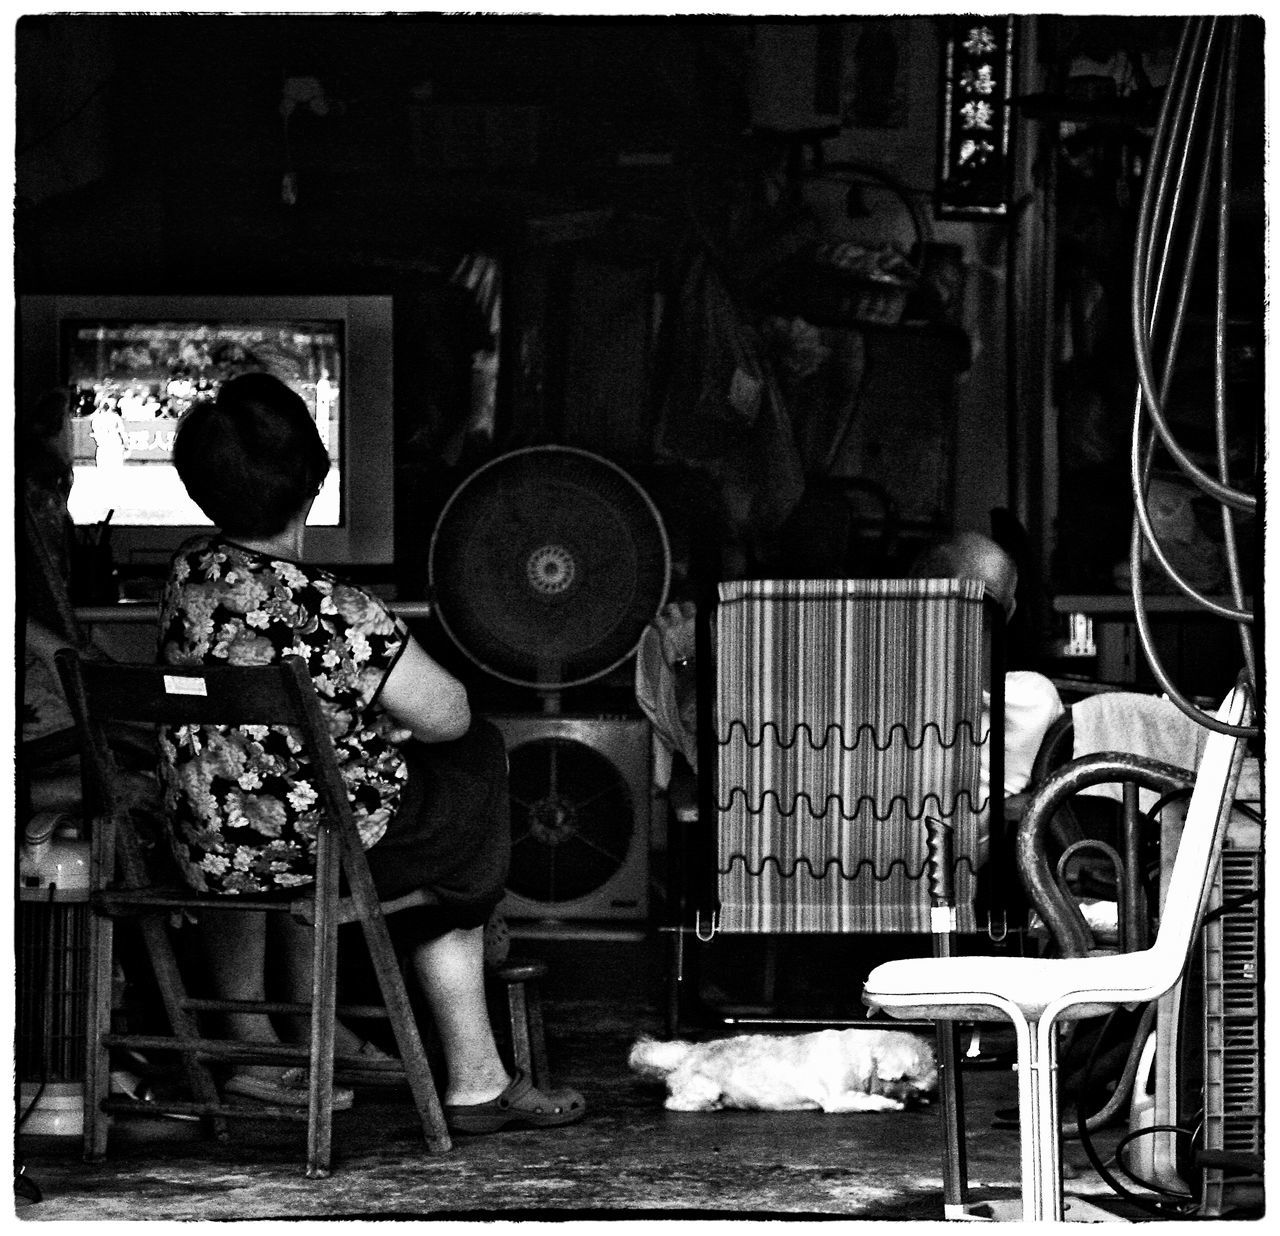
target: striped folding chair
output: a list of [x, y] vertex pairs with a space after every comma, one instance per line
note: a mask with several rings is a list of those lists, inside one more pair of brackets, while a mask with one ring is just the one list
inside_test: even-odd
[[950, 873], [957, 931], [978, 930], [974, 899], [977, 873], [987, 858], [989, 804], [979, 782], [984, 744], [997, 765], [1003, 746], [993, 745], [984, 709], [984, 592], [977, 580], [735, 580], [721, 585], [714, 625], [714, 757], [708, 761], [717, 838], [718, 931], [749, 933], [929, 933], [932, 923], [926, 819], [935, 818], [950, 826], [953, 855]]
[[[1003, 616], [977, 580], [746, 580], [721, 583], [716, 607], [700, 633], [700, 815], [715, 838], [714, 881], [698, 934], [883, 933], [933, 935], [935, 953], [949, 952], [952, 933], [991, 929], [974, 908], [979, 871], [1003, 846], [1001, 794], [994, 810], [981, 781], [985, 747], [991, 786], [1003, 786], [1003, 737], [998, 719], [1003, 717], [1003, 674], [989, 671], [1001, 664]], [[948, 1141], [962, 1155], [953, 1027], [942, 1027], [938, 1037]], [[947, 1174], [962, 1189], [963, 1163]], [[990, 689], [991, 709], [984, 709], [983, 689]]]

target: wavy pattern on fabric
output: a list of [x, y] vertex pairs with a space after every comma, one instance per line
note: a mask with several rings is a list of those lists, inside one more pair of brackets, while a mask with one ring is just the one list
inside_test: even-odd
[[959, 929], [974, 931], [973, 890], [987, 804], [980, 791], [981, 746], [990, 739], [982, 723], [983, 655], [983, 588], [977, 580], [777, 580], [722, 583], [716, 626], [717, 829], [720, 929], [729, 932], [928, 932], [929, 918], [925, 817], [948, 819], [954, 829], [954, 876]]
[[752, 735], [742, 720], [736, 718], [728, 722], [720, 738], [722, 744], [732, 741], [735, 730], [740, 731], [741, 740], [749, 746], [756, 747], [769, 742], [778, 749], [789, 750], [802, 742], [814, 751], [836, 746], [846, 752], [856, 750], [866, 741], [882, 752], [895, 745], [918, 751], [929, 738], [931, 731], [934, 740], [941, 746], [949, 747], [958, 742], [970, 744], [985, 741], [986, 734], [980, 734], [966, 721], [960, 721], [949, 741], [939, 725], [931, 721], [925, 722], [918, 738], [914, 738], [904, 723], [891, 723], [882, 741], [881, 736], [868, 722], [859, 725], [851, 740], [847, 741], [847, 733], [834, 723], [828, 726], [820, 742], [814, 739], [815, 729], [805, 722], [799, 722], [789, 736], [775, 723], [769, 720], [762, 723], [758, 734]]
[[[903, 859], [892, 860], [887, 871], [880, 873], [876, 872], [870, 859], [864, 858], [851, 870], [846, 870], [845, 863], [837, 857], [830, 857], [824, 866], [818, 866], [807, 857], [800, 857], [788, 868], [784, 867], [782, 860], [776, 855], [766, 855], [756, 868], [746, 867], [751, 876], [759, 876], [770, 864], [778, 874], [790, 879], [802, 866], [813, 879], [825, 879], [834, 872], [842, 879], [851, 880], [865, 872], [874, 880], [883, 883], [895, 874], [901, 874], [912, 880], [922, 880], [928, 876], [928, 861], [913, 871]], [[969, 870], [974, 870], [967, 858], [959, 861]], [[743, 856], [736, 857], [745, 864]]]
[[882, 821], [902, 814], [914, 821], [930, 818], [951, 819], [959, 809], [968, 812], [980, 812], [985, 809], [986, 799], [975, 806], [967, 790], [961, 790], [946, 804], [938, 794], [927, 793], [917, 800], [899, 792], [882, 803], [870, 794], [861, 794], [852, 803], [835, 792], [829, 793], [821, 809], [815, 809], [815, 799], [806, 791], [800, 790], [790, 795], [770, 789], [761, 791], [758, 799], [753, 799], [747, 790], [735, 786], [718, 806], [720, 812], [729, 812], [736, 806], [758, 813], [766, 803], [771, 803], [774, 814], [790, 820], [802, 812], [815, 819], [823, 820], [835, 813], [847, 821], [861, 817]]

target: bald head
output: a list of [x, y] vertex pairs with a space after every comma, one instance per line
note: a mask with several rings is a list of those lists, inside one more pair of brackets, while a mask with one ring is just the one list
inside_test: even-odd
[[909, 574], [915, 578], [971, 578], [980, 580], [1005, 611], [1007, 618], [1014, 612], [1017, 570], [1011, 557], [990, 538], [974, 532], [960, 532], [948, 537], [926, 550], [913, 564]]

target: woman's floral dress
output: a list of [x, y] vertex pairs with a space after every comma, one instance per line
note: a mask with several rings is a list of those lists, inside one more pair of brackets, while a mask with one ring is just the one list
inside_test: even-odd
[[[377, 707], [377, 694], [408, 639], [404, 625], [375, 597], [315, 567], [258, 553], [211, 534], [186, 541], [173, 558], [161, 608], [160, 659], [171, 665], [266, 665], [292, 653], [307, 661], [332, 736], [362, 842], [367, 849], [383, 836], [405, 786], [407, 766], [397, 746], [386, 737], [390, 719]], [[313, 882], [318, 801], [309, 764], [301, 758], [298, 736], [286, 726], [183, 726], [160, 728], [160, 765], [176, 856], [187, 880], [197, 890], [231, 894], [283, 891]]]

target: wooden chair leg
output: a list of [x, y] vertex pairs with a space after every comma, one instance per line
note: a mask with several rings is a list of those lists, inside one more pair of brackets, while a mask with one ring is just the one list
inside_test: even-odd
[[415, 1021], [409, 998], [384, 919], [375, 905], [375, 914], [362, 919], [365, 938], [372, 959], [405, 1072], [429, 1149], [438, 1153], [450, 1151], [452, 1144], [444, 1118], [433, 1076]]
[[339, 846], [330, 828], [322, 827], [318, 836], [311, 1004], [308, 1135], [306, 1175], [310, 1178], [324, 1178], [330, 1174], [332, 1136], [334, 1047], [336, 1012], [338, 854]]
[[431, 1070], [413, 1013], [400, 964], [395, 953], [382, 909], [377, 899], [367, 866], [362, 856], [346, 865], [346, 872], [354, 902], [408, 1083], [410, 1087], [429, 1149], [440, 1154], [449, 1151], [452, 1145]]
[[[201, 1038], [200, 1027], [190, 1009], [187, 990], [175, 955], [166, 911], [144, 910], [137, 919], [148, 960], [159, 991], [172, 1034], [179, 1041], [182, 1064], [190, 1090], [197, 1104], [209, 1109], [217, 1108], [221, 1103], [213, 1077], [196, 1044]], [[146, 886], [148, 874], [138, 841], [131, 827], [121, 827], [112, 816], [100, 817], [93, 839], [91, 884], [96, 889], [103, 890], [117, 872], [128, 887]], [[211, 1120], [214, 1136], [224, 1141], [228, 1137], [227, 1121], [215, 1114]], [[109, 968], [113, 962], [109, 945], [101, 963]], [[107, 932], [108, 942], [114, 938], [114, 930]]]
[[536, 984], [528, 993], [528, 1012], [530, 1043], [530, 1075], [534, 1085], [540, 1088], [550, 1085], [550, 1075], [546, 1049], [540, 990]]
[[507, 982], [506, 987], [507, 1016], [514, 1067], [532, 1077], [531, 1051], [528, 1018], [528, 1011], [525, 986], [523, 982]]
[[546, 973], [546, 964], [539, 961], [509, 961], [493, 969], [493, 976], [504, 985], [507, 1017], [513, 1065], [527, 1074], [535, 1086], [543, 1086], [549, 1078], [539, 983]]
[[[200, 1029], [187, 1004], [187, 993], [168, 933], [168, 927], [162, 915], [148, 913], [141, 916], [139, 924], [149, 960], [173, 1034], [185, 1046], [180, 1052], [189, 1087], [197, 1102], [210, 1106], [218, 1106], [219, 1096], [210, 1070], [200, 1057], [195, 1043], [201, 1038]], [[221, 1139], [226, 1137], [226, 1121], [214, 1117], [214, 1131]]]
[[109, 1093], [110, 1067], [108, 1051], [103, 1038], [111, 1029], [111, 1004], [114, 924], [105, 917], [91, 912], [89, 923], [89, 966], [87, 1000], [87, 1021], [83, 1124], [83, 1151], [86, 1161], [102, 1159], [106, 1153], [110, 1119], [102, 1106]]

